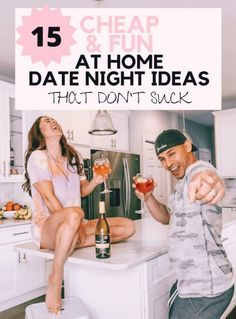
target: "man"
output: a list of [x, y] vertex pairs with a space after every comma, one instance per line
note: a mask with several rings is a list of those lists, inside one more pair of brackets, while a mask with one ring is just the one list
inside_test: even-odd
[[[232, 267], [228, 260], [221, 241], [222, 219], [221, 208], [215, 204], [222, 198], [222, 191], [214, 167], [209, 163], [197, 160], [193, 153], [197, 149], [180, 131], [171, 129], [162, 132], [157, 138], [155, 142], [156, 153], [164, 168], [170, 172], [178, 181], [174, 191], [171, 195], [167, 207], [154, 198], [152, 191], [143, 195], [135, 190], [138, 197], [144, 199], [149, 210], [155, 219], [164, 224], [170, 224], [168, 240], [169, 256], [173, 268], [177, 276], [177, 281], [172, 288], [169, 301], [169, 319], [216, 319], [220, 317], [230, 302], [234, 293]], [[217, 187], [211, 187], [204, 176], [206, 176], [206, 170], [210, 171]], [[206, 188], [201, 190], [202, 194], [198, 195], [198, 190], [204, 186]]]

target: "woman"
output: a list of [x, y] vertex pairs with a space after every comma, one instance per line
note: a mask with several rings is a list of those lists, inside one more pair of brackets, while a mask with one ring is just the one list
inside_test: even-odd
[[[83, 166], [81, 163], [81, 159], [76, 151], [68, 144], [60, 126], [54, 119], [46, 116], [42, 116], [37, 119], [30, 130], [28, 136], [29, 145], [26, 153], [25, 164], [25, 172], [26, 181], [23, 186], [24, 190], [30, 193], [34, 202], [33, 225], [33, 235], [40, 248], [45, 249], [50, 249], [55, 251], [52, 272], [49, 277], [46, 295], [46, 303], [49, 311], [56, 314], [60, 312], [61, 300], [61, 288], [64, 263], [75, 248], [85, 247], [90, 246], [95, 244], [95, 232], [96, 220], [84, 221], [84, 211], [80, 208], [81, 200], [80, 196], [85, 196], [91, 193], [95, 187], [103, 182], [103, 177], [94, 173], [93, 178], [89, 183], [83, 173]], [[111, 242], [117, 242], [130, 237], [134, 232], [134, 222], [126, 218], [115, 217], [108, 219], [110, 227]]]

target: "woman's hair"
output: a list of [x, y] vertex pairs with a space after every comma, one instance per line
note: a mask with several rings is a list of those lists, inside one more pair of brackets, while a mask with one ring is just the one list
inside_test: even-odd
[[[30, 179], [28, 174], [27, 167], [28, 160], [33, 151], [38, 150], [45, 150], [46, 148], [46, 144], [45, 139], [40, 129], [40, 123], [41, 119], [46, 116], [41, 116], [34, 122], [28, 134], [28, 147], [25, 153], [25, 177], [26, 181], [22, 186], [23, 190], [27, 192], [31, 195], [31, 190]], [[66, 157], [68, 161], [66, 165], [75, 166], [78, 174], [82, 176], [83, 166], [76, 151], [73, 147], [68, 144], [64, 134], [63, 134], [60, 140], [60, 144], [62, 149], [62, 155]]]

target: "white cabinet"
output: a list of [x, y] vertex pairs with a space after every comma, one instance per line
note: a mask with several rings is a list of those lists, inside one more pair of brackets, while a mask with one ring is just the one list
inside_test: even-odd
[[0, 100], [1, 106], [0, 129], [0, 180], [5, 182], [9, 181], [11, 182], [18, 181], [22, 179], [23, 171], [23, 139], [24, 115], [22, 111], [15, 111], [14, 85], [1, 81], [0, 82]]
[[14, 247], [17, 242], [24, 242], [24, 241], [32, 238], [31, 231], [31, 224], [24, 224], [26, 225], [3, 227], [1, 227], [0, 234], [0, 257], [1, 261], [0, 266], [0, 311], [2, 311], [19, 304], [39, 296], [45, 293], [45, 261], [40, 257], [29, 255], [25, 253], [16, 252]]
[[[171, 285], [168, 281], [162, 285], [148, 294], [148, 310], [149, 316], [148, 314], [148, 319], [167, 319], [168, 317], [168, 309], [167, 302], [168, 302]], [[173, 280], [171, 283], [173, 284]]]
[[100, 319], [104, 318], [121, 319], [119, 318], [128, 319], [132, 318], [139, 319], [168, 319], [168, 312], [167, 303], [168, 301], [170, 288], [175, 281], [175, 277], [170, 267], [168, 256], [169, 255], [165, 254], [127, 269], [119, 270], [101, 269], [98, 267], [91, 268], [86, 265], [82, 265], [70, 263], [66, 263], [65, 274], [65, 291], [66, 297], [73, 296], [78, 297], [88, 309], [92, 318]]
[[[228, 259], [231, 263], [234, 271], [234, 284], [236, 287], [236, 256], [235, 252], [236, 240], [236, 221], [229, 223], [224, 226], [222, 232], [222, 237], [223, 245], [226, 251]], [[233, 301], [235, 305], [236, 297], [236, 292], [234, 292], [234, 296], [232, 300]]]
[[129, 151], [129, 132], [128, 111], [119, 112], [117, 111], [110, 111], [114, 126], [118, 131], [116, 135], [100, 136], [91, 135], [87, 132], [91, 129], [93, 119], [96, 113], [95, 111], [68, 111], [62, 110], [54, 111], [48, 110], [50, 111], [26, 111], [27, 127], [27, 133], [34, 120], [36, 119], [36, 115], [39, 116], [50, 116], [56, 119], [61, 126], [65, 135], [67, 139], [68, 143], [75, 145], [80, 145], [84, 147], [98, 148], [111, 150], [122, 151]]
[[157, 258], [152, 259], [145, 264], [146, 268], [146, 276], [147, 280], [146, 287], [148, 295], [146, 309], [147, 307], [148, 314], [147, 319], [168, 319], [168, 307], [167, 305], [169, 297], [170, 289], [176, 279], [172, 272], [167, 253]]
[[215, 137], [216, 159], [216, 164], [219, 175], [223, 177], [236, 177], [236, 146], [235, 148], [236, 142], [236, 108], [232, 109], [221, 111], [215, 112], [213, 113], [215, 117], [214, 121], [215, 129]]
[[[91, 147], [97, 149], [95, 148], [104, 149], [118, 151], [122, 151], [129, 152], [129, 115], [128, 111], [109, 111], [110, 114], [113, 122], [114, 127], [117, 131], [117, 133], [113, 135], [101, 136], [92, 135], [91, 138]], [[96, 112], [91, 112], [91, 124], [96, 114]]]
[[87, 132], [90, 130], [91, 126], [90, 112], [88, 111], [68, 111], [64, 110], [62, 111], [45, 111], [44, 114], [52, 117], [55, 118], [62, 127], [64, 133], [66, 138], [69, 143], [74, 144], [86, 145], [90, 146], [91, 141], [91, 137], [89, 133]]

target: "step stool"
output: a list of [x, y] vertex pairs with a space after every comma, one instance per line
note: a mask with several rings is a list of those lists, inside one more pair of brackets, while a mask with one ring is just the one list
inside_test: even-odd
[[72, 297], [71, 298], [67, 298], [62, 300], [61, 314], [56, 315], [49, 313], [45, 303], [40, 303], [32, 304], [26, 307], [25, 314], [25, 319], [89, 319], [89, 315], [85, 308], [79, 299]]

